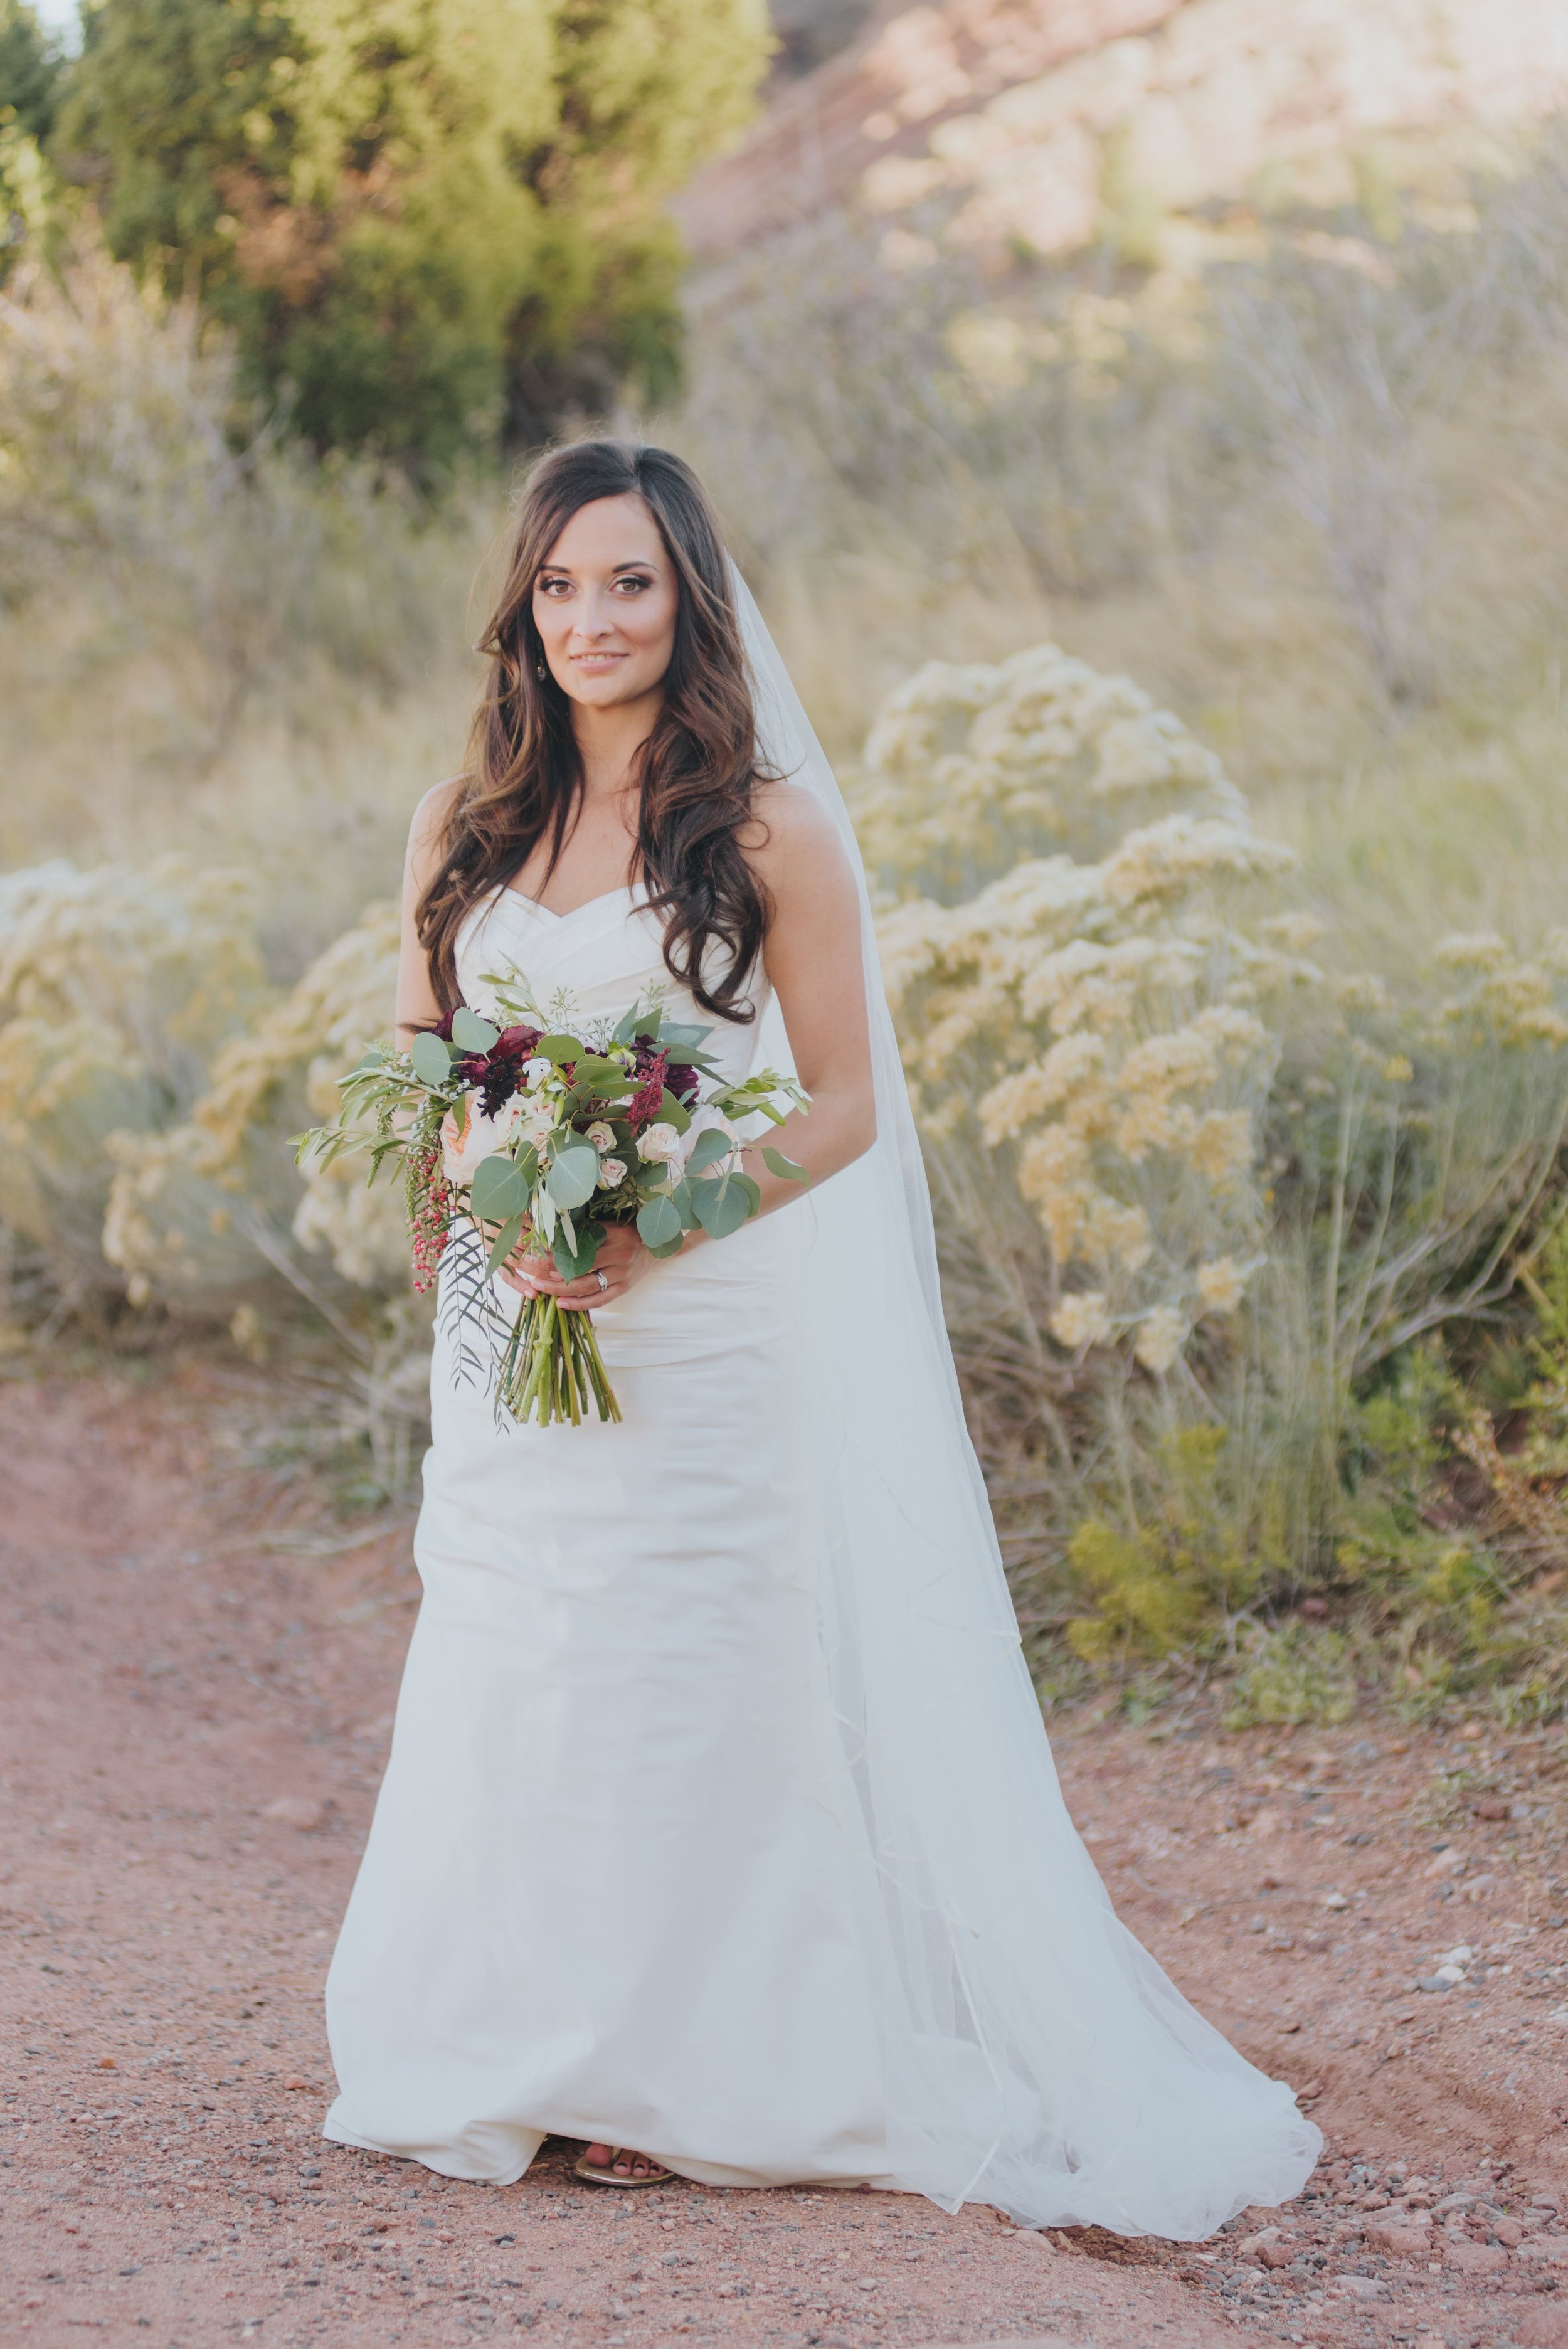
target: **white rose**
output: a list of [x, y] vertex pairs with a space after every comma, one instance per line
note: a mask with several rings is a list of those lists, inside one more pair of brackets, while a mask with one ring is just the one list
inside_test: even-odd
[[501, 1105], [493, 1118], [487, 1115], [480, 1106], [483, 1095], [477, 1088], [464, 1094], [459, 1104], [443, 1118], [439, 1133], [444, 1171], [449, 1183], [465, 1187], [483, 1158], [500, 1153], [518, 1129], [525, 1104], [515, 1095]]
[[613, 1148], [614, 1142], [614, 1129], [603, 1120], [593, 1122], [586, 1130], [585, 1138], [593, 1143], [596, 1149], [602, 1153]]
[[514, 1097], [518, 1103], [517, 1123], [535, 1146], [541, 1144], [555, 1127], [557, 1120], [556, 1105], [552, 1101], [536, 1095]]
[[682, 1137], [673, 1125], [661, 1122], [655, 1122], [647, 1126], [638, 1138], [638, 1150], [644, 1159], [655, 1164], [678, 1162], [682, 1159]]
[[602, 1189], [613, 1189], [624, 1179], [626, 1169], [624, 1162], [614, 1156], [606, 1155], [601, 1162], [598, 1187]]
[[522, 1071], [524, 1082], [530, 1090], [535, 1090], [552, 1071], [553, 1064], [548, 1058], [534, 1056], [524, 1062]]

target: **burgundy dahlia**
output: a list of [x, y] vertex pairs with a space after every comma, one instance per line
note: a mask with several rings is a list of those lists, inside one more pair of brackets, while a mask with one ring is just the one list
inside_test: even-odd
[[457, 1066], [465, 1084], [482, 1088], [482, 1106], [486, 1114], [493, 1116], [505, 1101], [521, 1090], [522, 1066], [532, 1054], [542, 1032], [532, 1026], [518, 1025], [503, 1030], [488, 1054], [467, 1054]]

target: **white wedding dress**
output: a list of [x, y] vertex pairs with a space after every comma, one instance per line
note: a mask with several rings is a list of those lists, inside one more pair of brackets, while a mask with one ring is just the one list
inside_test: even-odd
[[[1025, 2224], [1099, 2222], [1121, 2230], [1199, 2239], [1243, 2207], [1295, 2194], [1320, 2143], [1286, 2088], [1254, 2071], [1191, 2009], [1118, 1921], [1061, 1801], [932, 1309], [918, 1176], [880, 1145], [856, 1167], [731, 1238], [661, 1264], [597, 1324], [624, 1423], [499, 1428], [483, 1387], [460, 1384], [446, 1334], [433, 1362], [433, 1434], [416, 1553], [425, 1588], [373, 1828], [327, 1981], [328, 2029], [340, 2086], [325, 2133], [467, 2179], [515, 2180], [549, 2133], [634, 2147], [708, 2185], [860, 2182], [997, 2204]], [[658, 923], [637, 891], [619, 891], [559, 917], [503, 889], [469, 917], [457, 960], [465, 1001], [489, 1009], [485, 974], [517, 967], [542, 1002], [560, 987], [587, 1013], [614, 1016], [659, 986], [675, 1018], [704, 1017], [667, 979]], [[729, 1074], [784, 1055], [777, 1013], [751, 1027], [717, 1026], [708, 1046]], [[899, 1097], [879, 1070], [879, 1128], [896, 1140]]]
[[[1049, 1877], [1049, 1939], [1009, 1951], [1009, 1965], [1037, 1976], [1047, 2042], [1012, 2052], [985, 2048], [974, 2017], [912, 2018], [889, 2007], [899, 1962], [866, 1791], [824, 1635], [824, 1531], [819, 1506], [821, 1374], [792, 1298], [817, 1235], [810, 1198], [654, 1270], [598, 1323], [623, 1426], [500, 1428], [482, 1388], [459, 1383], [448, 1338], [438, 1339], [418, 1562], [425, 1586], [376, 1818], [325, 1989], [339, 2092], [325, 2135], [464, 2178], [518, 2178], [548, 2133], [636, 2147], [707, 2186], [855, 2181], [1001, 2199], [974, 2155], [1013, 2121], [1038, 2148], [1033, 2193], [1013, 2191], [1017, 2217], [1202, 2235], [1239, 2207], [1295, 2192], [1315, 2158], [1313, 2126], [1193, 2014], [1116, 1920], [1058, 1800], [1050, 1848], [1030, 1841], [1026, 1788], [995, 1782], [985, 1741], [971, 1781], [935, 1791], [975, 1819], [1017, 1806], [1007, 1868]], [[466, 1002], [490, 1010], [485, 972], [521, 967], [540, 999], [562, 986], [589, 1015], [622, 1010], [666, 978], [655, 916], [627, 889], [559, 917], [503, 889], [468, 922], [457, 962]], [[728, 1077], [747, 1072], [759, 1029], [719, 1026], [708, 1044]], [[1029, 2064], [1035, 2109], [1008, 2110], [1025, 2088], [997, 2070], [997, 2052]], [[969, 2175], [941, 2178], [943, 2140]], [[703, 1017], [675, 993], [671, 1016]]]
[[[342, 2091], [327, 2135], [416, 2158], [452, 2176], [512, 2179], [550, 2132], [642, 2148], [712, 2184], [884, 2173], [874, 1993], [855, 1917], [856, 1869], [833, 1805], [833, 1723], [813, 1633], [810, 1545], [799, 1518], [796, 1371], [787, 1308], [791, 1219], [784, 1212], [651, 1270], [621, 1304], [594, 1317], [624, 1423], [500, 1428], [482, 1386], [458, 1383], [449, 1330], [438, 1329], [432, 1386], [433, 1432], [416, 1552], [425, 1587], [376, 1821], [328, 1982], [329, 2030]], [[541, 1002], [565, 988], [584, 1015], [614, 1017], [658, 987], [674, 1019], [707, 1019], [667, 985], [658, 923], [624, 890], [558, 916], [504, 889], [467, 925], [457, 957], [464, 1001], [491, 1010], [484, 973], [520, 968]], [[746, 1074], [756, 1028], [719, 1027], [707, 1046], [727, 1077]]]

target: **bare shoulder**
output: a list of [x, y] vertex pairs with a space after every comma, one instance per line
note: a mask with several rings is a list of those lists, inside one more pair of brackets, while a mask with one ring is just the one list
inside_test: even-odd
[[430, 788], [418, 802], [410, 824], [407, 847], [407, 863], [410, 872], [422, 881], [427, 878], [449, 818], [467, 787], [467, 776], [459, 775], [446, 779]]
[[801, 887], [852, 878], [851, 869], [836, 823], [811, 791], [788, 781], [770, 781], [760, 785], [756, 793], [754, 821], [744, 841], [746, 854], [775, 897], [788, 895]]

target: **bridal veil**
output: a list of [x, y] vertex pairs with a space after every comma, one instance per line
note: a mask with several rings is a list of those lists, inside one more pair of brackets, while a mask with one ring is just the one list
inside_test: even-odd
[[[1096, 2222], [1122, 2233], [1202, 2240], [1243, 2207], [1289, 2199], [1312, 2170], [1322, 2139], [1286, 2086], [1256, 2071], [1191, 2006], [1119, 1920], [1065, 1807], [1020, 1641], [983, 1480], [969, 1442], [943, 1316], [932, 1216], [917, 1136], [880, 975], [864, 873], [843, 797], [745, 582], [733, 570], [764, 761], [791, 786], [810, 791], [833, 819], [858, 878], [879, 1139], [858, 1164], [789, 1209], [797, 1250], [799, 1337], [810, 1366], [810, 1514], [841, 1770], [822, 1796], [870, 1854], [861, 1927], [874, 1953], [893, 2177], [946, 2208], [988, 2201], [1027, 2226]], [[788, 1048], [775, 1007], [758, 1046], [761, 1061], [784, 1066]]]

